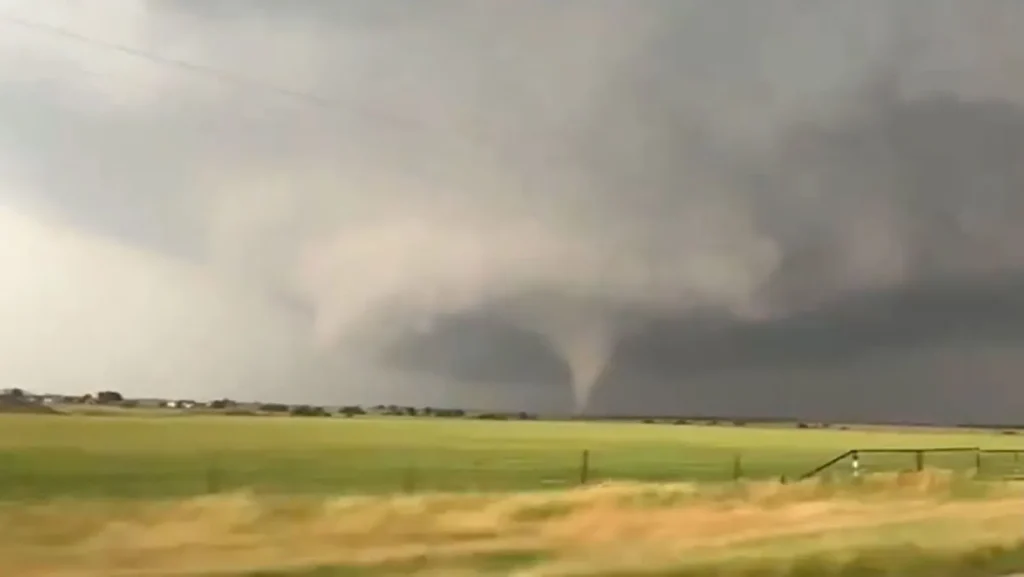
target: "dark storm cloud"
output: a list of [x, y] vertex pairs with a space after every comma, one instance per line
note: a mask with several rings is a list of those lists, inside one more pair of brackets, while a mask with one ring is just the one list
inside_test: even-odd
[[[252, 84], [208, 77], [40, 32], [7, 30], [1, 105], [5, 166], [19, 184], [11, 202], [42, 200], [76, 224], [145, 243], [203, 266], [202, 272], [285, 297], [311, 315], [320, 347], [461, 380], [506, 383], [498, 388], [481, 384], [473, 403], [565, 408], [565, 386], [576, 387], [577, 403], [597, 379], [593, 409], [647, 411], [671, 408], [772, 413], [781, 397], [793, 402], [778, 409], [817, 413], [889, 414], [890, 411], [954, 418], [944, 407], [964, 389], [932, 378], [958, 354], [976, 364], [979, 352], [1017, 347], [1017, 306], [994, 287], [1024, 266], [1024, 91], [1009, 73], [1023, 52], [1013, 22], [1022, 22], [1024, 9], [1011, 2], [149, 2], [133, 11], [85, 11], [84, 5], [53, 1], [23, 15], [257, 80]], [[898, 403], [876, 408], [878, 394], [859, 382], [919, 381], [920, 391], [943, 391], [912, 409]], [[313, 393], [332, 388], [332, 367], [315, 354], [286, 353], [289, 369], [317, 376], [292, 380]], [[993, 354], [989, 386], [1001, 391], [997, 402], [976, 401], [971, 411], [1006, 405], [1006, 383], [1019, 372], [1005, 354]], [[306, 102], [265, 86], [319, 95]]]

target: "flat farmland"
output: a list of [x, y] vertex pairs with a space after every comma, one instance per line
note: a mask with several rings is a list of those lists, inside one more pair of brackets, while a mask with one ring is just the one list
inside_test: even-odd
[[[167, 498], [247, 489], [262, 493], [327, 495], [444, 492], [526, 491], [571, 488], [585, 481], [692, 482], [792, 478], [850, 449], [913, 449], [955, 447], [994, 449], [1024, 449], [1024, 438], [987, 432], [905, 430], [901, 431], [700, 426], [605, 422], [494, 421], [420, 418], [303, 418], [227, 416], [149, 416], [143, 412], [113, 416], [7, 415], [0, 417], [0, 500], [67, 498]], [[865, 473], [911, 469], [916, 465], [914, 454], [863, 455], [860, 466]], [[972, 471], [978, 456], [969, 452], [925, 455], [926, 467]], [[983, 469], [993, 474], [1012, 475], [1018, 473], [1015, 455], [983, 455]], [[838, 474], [849, 474], [849, 465], [841, 462], [833, 470]]]

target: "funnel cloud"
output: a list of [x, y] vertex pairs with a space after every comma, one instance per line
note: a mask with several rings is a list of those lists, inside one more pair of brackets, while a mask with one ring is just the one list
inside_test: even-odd
[[324, 0], [301, 2], [152, 0], [99, 7], [72, 0], [0, 3], [0, 212], [4, 259], [0, 306], [17, 325], [0, 331], [0, 357], [17, 356], [0, 377], [38, 388], [116, 387], [137, 395], [271, 397], [318, 402], [400, 402], [552, 412], [705, 414], [877, 420], [1013, 421], [1024, 406], [1024, 314], [1024, 88], [1016, 73], [1024, 56], [1024, 5], [1008, 1], [908, 0], [899, 3], [786, 0], [587, 0], [497, 2]]

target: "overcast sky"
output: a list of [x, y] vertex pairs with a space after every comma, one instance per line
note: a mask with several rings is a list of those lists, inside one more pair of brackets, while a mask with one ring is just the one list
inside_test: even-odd
[[602, 412], [701, 412], [929, 420], [1012, 420], [1023, 412], [1024, 338], [1024, 89], [1017, 73], [1024, 62], [1024, 5], [1006, 1], [649, 0], [476, 1], [460, 0], [149, 1], [1, 0], [0, 22], [0, 381], [32, 389], [78, 392], [114, 387], [132, 395], [269, 398], [315, 402], [404, 402], [566, 411], [574, 405]]

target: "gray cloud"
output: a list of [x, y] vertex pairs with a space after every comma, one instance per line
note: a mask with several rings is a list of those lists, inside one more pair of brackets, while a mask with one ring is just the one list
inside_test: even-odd
[[[444, 401], [565, 409], [567, 385], [598, 383], [591, 408], [637, 412], [675, 406], [688, 410], [996, 418], [1008, 403], [979, 400], [956, 416], [943, 407], [968, 393], [943, 380], [952, 358], [991, 359], [990, 390], [1006, 391], [1019, 368], [1005, 352], [1017, 346], [1016, 304], [995, 313], [963, 303], [999, 302], [992, 280], [1020, 272], [1024, 133], [1021, 87], [1011, 74], [1024, 52], [1014, 32], [1024, 13], [1014, 2], [909, 1], [905, 2], [704, 1], [422, 2], [154, 2], [98, 11], [79, 2], [50, 0], [16, 8], [23, 17], [223, 70], [254, 82], [222, 80], [43, 32], [4, 24], [0, 110], [4, 201], [24, 214], [60, 214], [63, 228], [101, 232], [149, 249], [133, 261], [105, 255], [106, 283], [132, 295], [118, 275], [156, 277], [156, 264], [175, 259], [179, 276], [206, 282], [203, 295], [175, 289], [183, 280], [148, 284], [153, 308], [171, 302], [185, 311], [229, 289], [251, 295], [245, 310], [206, 333], [282, 364], [252, 394], [290, 388], [289, 394], [343, 398], [422, 377], [340, 377], [338, 366], [351, 362], [420, 369], [446, 378], [413, 393]], [[262, 370], [220, 351], [183, 348], [183, 337], [152, 339], [149, 357], [166, 346], [231, 373], [237, 387]], [[155, 379], [118, 370], [123, 334], [105, 336], [108, 374], [118, 381]], [[47, 359], [96, 349], [66, 337], [58, 350], [24, 358], [45, 381]], [[884, 404], [891, 386], [864, 386], [903, 381], [923, 405]], [[103, 324], [129, 314], [117, 306], [78, 313], [73, 322]], [[187, 377], [193, 383], [226, 380], [210, 368]], [[279, 342], [251, 342], [260, 330], [287, 335]], [[318, 95], [304, 101], [265, 86]], [[40, 296], [31, 301], [43, 317], [50, 301]], [[138, 332], [157, 330], [145, 316]], [[569, 359], [574, 375], [553, 354]]]

